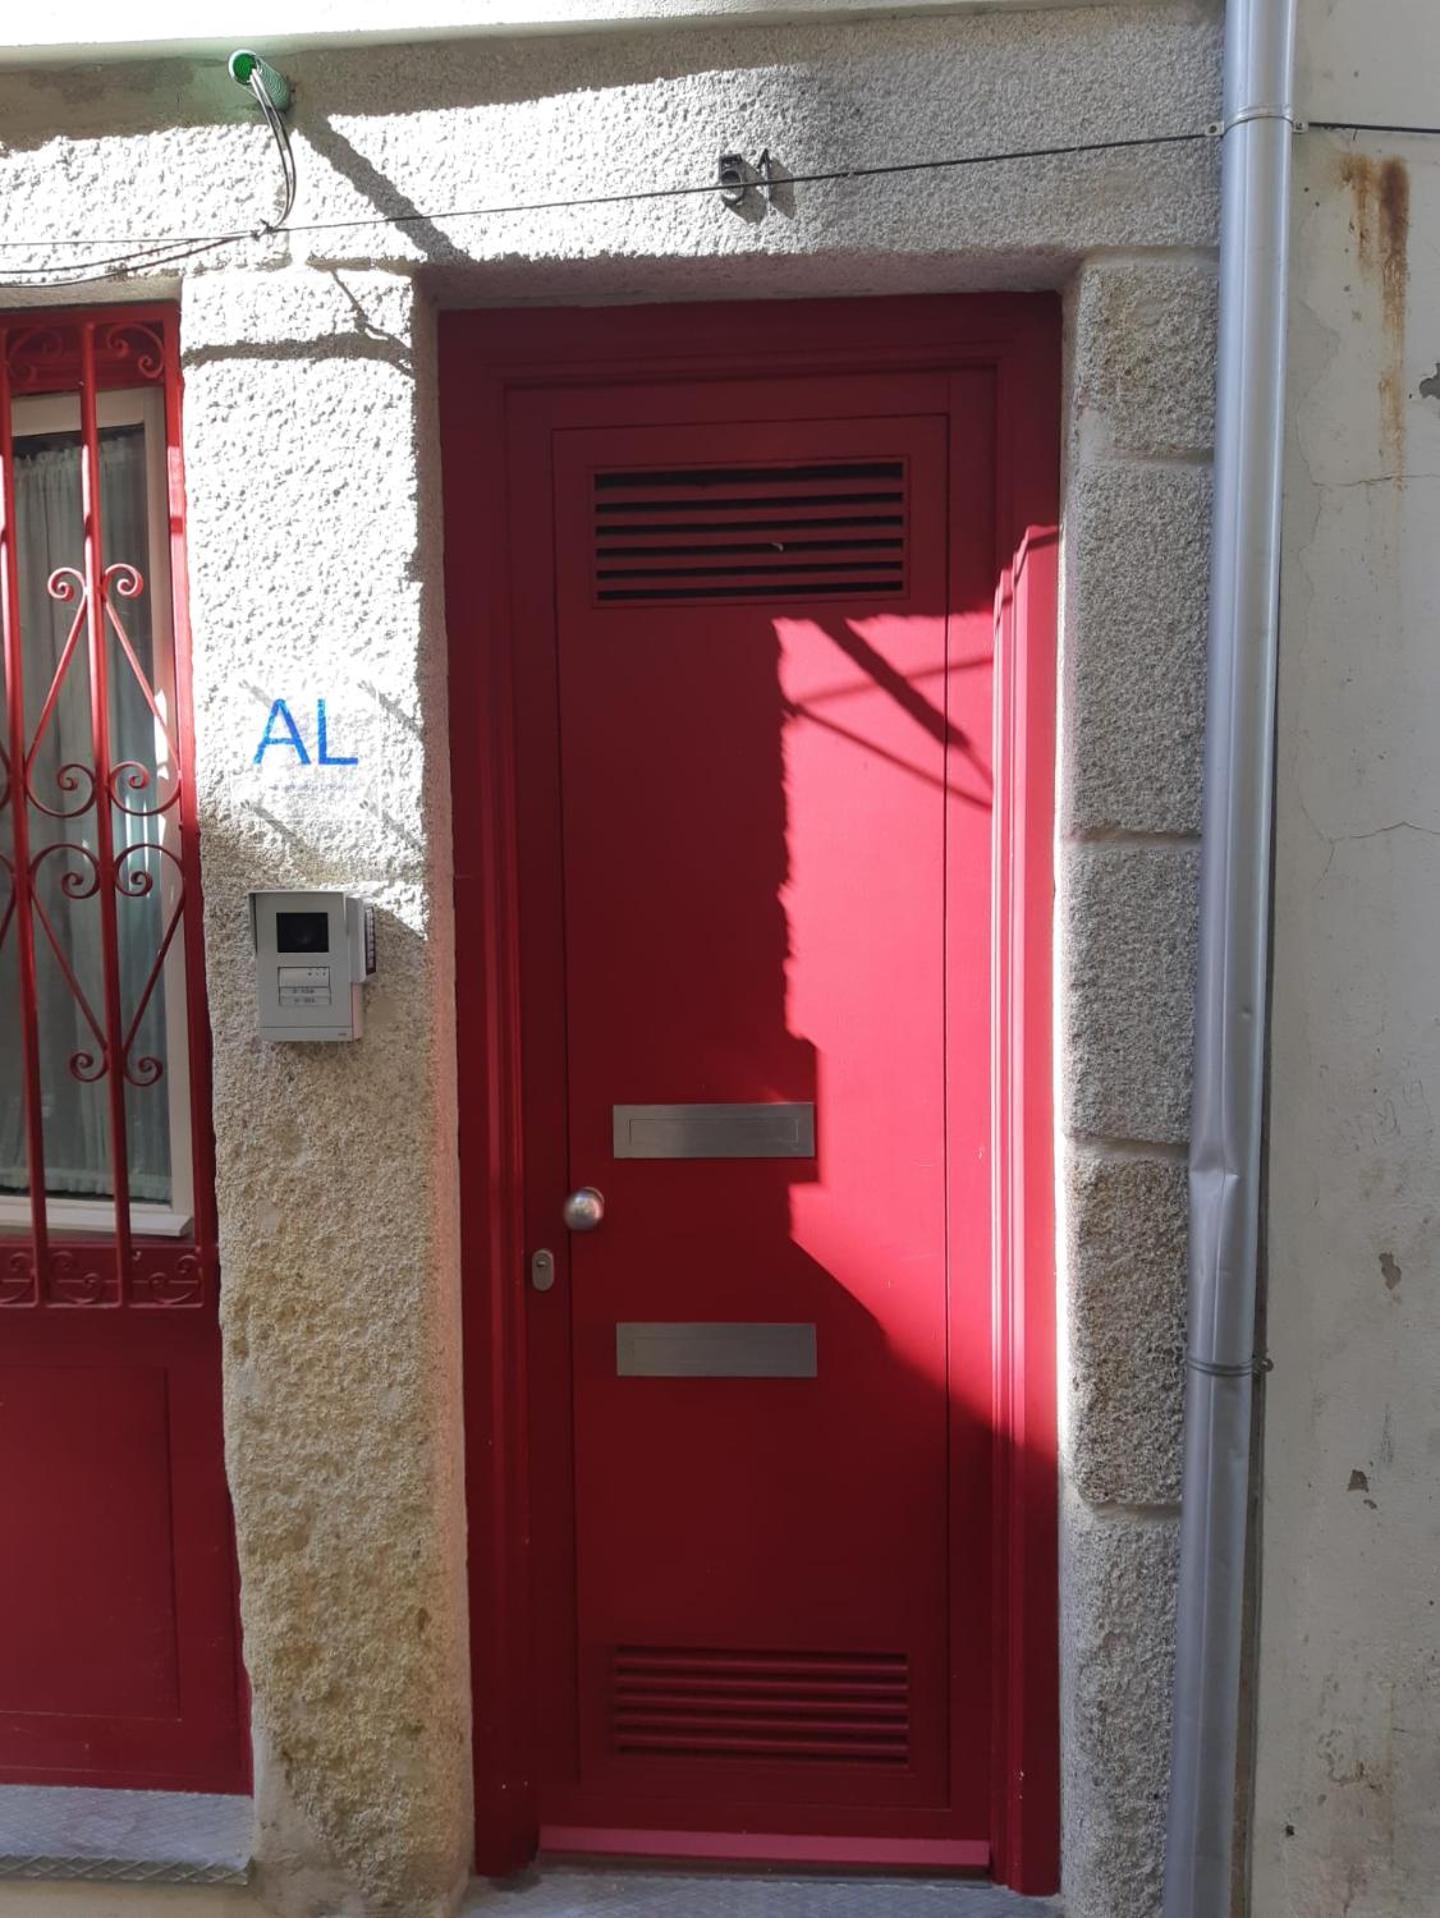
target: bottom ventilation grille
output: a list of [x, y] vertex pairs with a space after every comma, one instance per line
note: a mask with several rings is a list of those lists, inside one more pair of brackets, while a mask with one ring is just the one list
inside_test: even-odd
[[904, 1654], [784, 1653], [621, 1647], [613, 1653], [611, 1718], [614, 1750], [623, 1755], [677, 1758], [905, 1765], [910, 1759], [910, 1676]]

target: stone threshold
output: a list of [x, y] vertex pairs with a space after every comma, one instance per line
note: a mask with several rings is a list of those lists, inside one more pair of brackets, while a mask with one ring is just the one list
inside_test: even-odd
[[725, 1866], [702, 1871], [660, 1865], [615, 1870], [607, 1867], [542, 1862], [537, 1867], [508, 1881], [475, 1882], [458, 1918], [1059, 1918], [1059, 1901], [1021, 1897], [989, 1884], [961, 1878], [933, 1879], [875, 1873], [762, 1872]]
[[253, 1823], [252, 1800], [242, 1796], [61, 1787], [0, 1786], [0, 1881], [201, 1886], [243, 1886], [248, 1879]]

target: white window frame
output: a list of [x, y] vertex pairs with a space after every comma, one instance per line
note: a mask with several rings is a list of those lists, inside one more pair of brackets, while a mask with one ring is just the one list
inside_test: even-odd
[[[153, 687], [160, 710], [170, 720], [171, 740], [157, 722], [155, 733], [158, 788], [178, 771], [170, 755], [178, 719], [171, 579], [164, 395], [159, 389], [120, 389], [97, 394], [97, 420], [100, 427], [141, 425], [145, 435], [147, 552], [145, 576], [150, 595]], [[134, 1236], [178, 1237], [190, 1231], [194, 1218], [192, 1115], [184, 926], [166, 956], [163, 970], [172, 1198], [168, 1204], [130, 1200], [130, 1229]], [[11, 408], [14, 440], [82, 429], [78, 394], [16, 397]], [[114, 1199], [46, 1195], [46, 1226], [54, 1233], [114, 1234], [117, 1225]], [[31, 1196], [0, 1193], [0, 1233], [30, 1227]], [[181, 867], [168, 858], [160, 859], [160, 923], [166, 924], [179, 896]], [[180, 860], [180, 822], [173, 806], [155, 820], [161, 846]]]

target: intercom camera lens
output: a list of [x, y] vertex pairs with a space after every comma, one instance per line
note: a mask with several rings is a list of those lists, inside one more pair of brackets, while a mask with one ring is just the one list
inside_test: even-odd
[[276, 949], [283, 953], [326, 953], [329, 948], [329, 915], [324, 912], [310, 912], [282, 911], [276, 914]]

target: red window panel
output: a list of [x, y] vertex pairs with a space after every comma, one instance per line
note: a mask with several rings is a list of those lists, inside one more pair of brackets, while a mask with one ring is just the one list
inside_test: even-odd
[[3, 635], [3, 728], [0, 732], [0, 1298], [0, 1307], [197, 1308], [214, 1298], [216, 1265], [208, 1110], [208, 1030], [205, 1016], [188, 665], [176, 317], [169, 308], [142, 307], [0, 316], [0, 631]]

